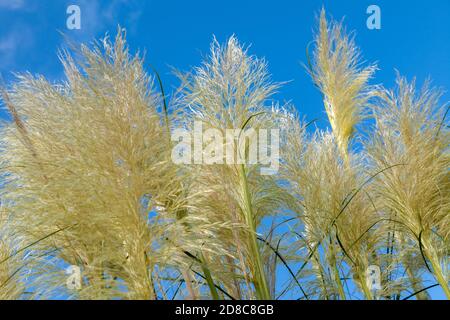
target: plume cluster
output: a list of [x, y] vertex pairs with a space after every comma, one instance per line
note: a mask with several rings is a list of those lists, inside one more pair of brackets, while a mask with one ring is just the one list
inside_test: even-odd
[[[430, 299], [427, 288], [439, 286], [450, 299], [448, 264], [450, 244], [450, 199], [448, 107], [440, 105], [441, 92], [427, 85], [418, 91], [415, 84], [398, 75], [395, 90], [368, 84], [376, 69], [375, 65], [364, 66], [354, 39], [340, 23], [328, 20], [322, 10], [312, 52], [308, 59], [308, 71], [321, 93], [330, 128], [323, 131], [305, 122], [294, 106], [275, 102], [275, 94], [283, 85], [272, 81], [266, 60], [255, 57], [233, 36], [223, 44], [213, 40], [209, 55], [201, 65], [186, 73], [178, 72], [181, 86], [168, 100], [158, 73], [146, 74], [141, 57], [130, 53], [121, 29], [113, 42], [107, 37], [90, 47], [82, 45], [76, 52], [62, 51], [59, 56], [65, 71], [65, 81], [54, 85], [41, 76], [22, 74], [10, 87], [1, 89], [2, 103], [13, 119], [2, 123], [0, 139], [0, 299], [410, 299]], [[203, 136], [181, 141], [172, 136], [180, 128], [192, 133], [200, 122]], [[268, 149], [250, 143], [264, 132], [276, 132]], [[268, 171], [267, 163], [250, 161], [252, 152], [280, 161]], [[173, 156], [179, 151], [188, 159], [178, 164]], [[217, 137], [229, 138], [223, 146]], [[230, 136], [229, 129], [241, 132]], [[183, 141], [185, 149], [175, 149]]]

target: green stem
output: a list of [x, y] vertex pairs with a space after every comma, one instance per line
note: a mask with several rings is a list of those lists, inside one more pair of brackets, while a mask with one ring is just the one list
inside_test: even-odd
[[250, 231], [250, 249], [255, 266], [255, 270], [253, 270], [253, 280], [255, 287], [258, 299], [263, 300], [269, 300], [271, 299], [264, 271], [263, 264], [261, 258], [257, 241], [256, 232], [253, 209], [252, 210], [251, 196], [249, 191], [247, 178], [244, 164], [241, 164], [240, 169], [240, 174], [242, 190], [244, 195], [244, 204], [243, 213], [248, 227]]
[[367, 300], [373, 300], [373, 296], [370, 290], [367, 285], [366, 279], [366, 275], [364, 272], [360, 272], [359, 274], [360, 284], [361, 289], [363, 293]]
[[341, 300], [346, 300], [346, 298], [344, 290], [340, 277], [339, 271], [337, 266], [337, 262], [335, 261], [333, 265], [333, 269], [336, 283], [337, 283], [338, 292]]
[[[430, 297], [427, 291], [420, 291], [424, 288], [421, 277], [418, 274], [418, 270], [413, 261], [414, 258], [411, 253], [405, 254], [402, 259], [402, 262], [404, 265], [413, 290], [415, 292], [421, 292], [416, 295], [417, 300], [430, 300]], [[404, 235], [400, 234], [398, 238], [399, 238], [401, 247], [404, 248], [406, 247], [406, 240]]]
[[320, 281], [323, 287], [324, 296], [326, 300], [329, 300], [329, 296], [327, 286], [325, 280], [325, 273], [321, 264], [319, 261], [319, 258], [317, 257], [317, 253], [314, 253], [314, 255], [312, 261], [311, 260], [314, 269], [318, 270], [319, 274], [317, 275], [320, 279]]
[[450, 300], [450, 289], [447, 280], [446, 280], [441, 267], [439, 263], [433, 259], [429, 259], [432, 265], [434, 275], [438, 283], [439, 283], [443, 290], [448, 300]]
[[450, 289], [447, 281], [442, 271], [441, 265], [440, 265], [438, 256], [437, 256], [436, 252], [435, 252], [430, 240], [427, 236], [422, 239], [424, 246], [424, 254], [428, 259], [430, 262], [432, 266], [433, 275], [442, 288], [448, 300], [450, 300]]
[[337, 264], [336, 255], [333, 244], [330, 245], [331, 262], [330, 264], [332, 268], [336, 284], [337, 284], [338, 293], [341, 300], [346, 300], [346, 298], [343, 286], [341, 281], [339, 272]]
[[204, 257], [202, 253], [201, 260], [201, 264], [202, 270], [203, 272], [209, 288], [213, 299], [216, 300], [220, 300], [218, 293], [211, 274], [208, 267], [207, 266], [205, 257]]

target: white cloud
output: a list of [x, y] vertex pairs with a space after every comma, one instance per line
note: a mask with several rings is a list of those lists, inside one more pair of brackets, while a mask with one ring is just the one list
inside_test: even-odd
[[0, 0], [0, 8], [3, 8], [11, 10], [15, 10], [22, 9], [25, 5], [25, 0]]
[[[80, 6], [81, 12], [81, 30], [74, 30], [74, 31], [62, 29], [61, 31], [77, 42], [88, 42], [105, 35], [106, 31], [119, 25], [128, 27], [128, 32], [132, 34], [134, 25], [136, 25], [141, 13], [139, 2], [134, 0], [114, 0], [106, 2], [95, 0], [75, 0], [68, 2]], [[32, 51], [37, 44], [34, 38], [36, 34], [35, 28], [42, 30], [40, 26], [29, 25], [25, 22], [17, 22], [0, 32], [0, 71], [3, 72], [17, 68], [18, 58], [23, 56], [23, 52], [28, 52], [33, 55]], [[30, 7], [30, 3], [25, 0], [0, 0], [0, 10], [35, 10], [36, 6]], [[65, 11], [60, 13], [62, 18], [67, 13]], [[60, 38], [63, 44], [65, 42], [64, 38]]]
[[33, 45], [32, 31], [27, 27], [23, 25], [16, 25], [11, 27], [8, 33], [1, 37], [0, 38], [0, 70], [5, 70], [15, 66], [17, 55], [20, 54], [20, 51], [27, 50]]

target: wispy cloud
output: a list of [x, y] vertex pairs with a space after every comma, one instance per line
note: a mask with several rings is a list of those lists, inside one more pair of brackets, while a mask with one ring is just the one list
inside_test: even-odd
[[25, 0], [0, 0], [0, 8], [12, 10], [16, 10], [21, 9], [24, 7], [25, 7]]
[[29, 49], [33, 44], [33, 39], [30, 35], [32, 34], [31, 30], [27, 26], [19, 24], [14, 26], [10, 28], [9, 32], [0, 37], [0, 71], [3, 70], [3, 71], [15, 66], [16, 61], [18, 56], [25, 50]]
[[[138, 2], [134, 0], [114, 0], [106, 2], [95, 0], [80, 0], [73, 3], [80, 7], [81, 11], [82, 26], [78, 36], [79, 38], [86, 39], [96, 37], [102, 34], [112, 26], [116, 26], [125, 22], [129, 25], [129, 28], [134, 29], [133, 27], [137, 22], [141, 15], [141, 10]], [[123, 19], [119, 19], [120, 16]]]
[[[47, 12], [40, 12], [46, 9], [38, 3], [25, 0], [0, 0], [0, 10], [10, 10], [13, 17], [12, 22], [7, 27], [0, 30], [0, 72], [5, 74], [12, 70], [22, 69], [21, 68], [30, 53], [34, 57], [42, 52], [43, 48], [46, 48], [47, 43], [42, 43], [41, 35], [45, 32], [55, 32], [57, 29], [63, 32], [69, 39], [72, 38], [76, 42], [89, 42], [102, 36], [108, 31], [114, 30], [119, 24], [123, 27], [127, 27], [129, 34], [133, 33], [141, 14], [141, 3], [135, 0], [113, 0], [109, 1], [91, 0], [67, 0], [67, 6], [70, 4], [75, 4], [79, 6], [81, 10], [81, 30], [68, 30], [61, 26], [56, 19], [60, 21], [66, 17], [65, 9], [60, 11], [60, 18], [53, 17], [48, 21], [56, 22], [49, 25], [40, 22], [45, 18], [29, 20], [27, 14], [32, 11], [41, 15], [47, 18]], [[57, 47], [64, 46], [66, 39], [62, 37], [59, 44], [55, 43], [55, 52]]]

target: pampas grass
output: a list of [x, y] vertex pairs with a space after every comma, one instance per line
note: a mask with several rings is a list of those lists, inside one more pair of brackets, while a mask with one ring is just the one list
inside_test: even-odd
[[[283, 86], [271, 81], [267, 62], [250, 54], [248, 49], [233, 36], [223, 44], [214, 39], [209, 55], [202, 65], [186, 73], [178, 72], [182, 86], [168, 99], [158, 73], [146, 74], [140, 56], [129, 53], [124, 31], [120, 29], [113, 42], [107, 37], [90, 47], [83, 45], [74, 52], [62, 51], [59, 56], [65, 71], [66, 81], [56, 84], [49, 83], [44, 77], [21, 74], [11, 86], [1, 88], [2, 102], [13, 118], [2, 123], [0, 139], [1, 208], [0, 217], [0, 299], [361, 299], [430, 298], [425, 280], [433, 277], [449, 299], [448, 264], [450, 225], [448, 108], [439, 105], [440, 91], [426, 86], [418, 92], [414, 83], [398, 75], [397, 89], [391, 90], [368, 84], [376, 69], [375, 65], [362, 66], [361, 55], [353, 37], [346, 32], [342, 24], [328, 19], [322, 10], [307, 69], [321, 93], [331, 130], [314, 129], [312, 123], [306, 123], [293, 106], [277, 104], [272, 95]], [[175, 164], [172, 155], [175, 143], [169, 134], [178, 128], [190, 129], [199, 120], [204, 129], [214, 129], [225, 137], [228, 130], [280, 129], [280, 169], [272, 175], [261, 175], [261, 163], [232, 163], [218, 164], [193, 163]], [[380, 267], [380, 289], [372, 290], [367, 271], [371, 265]], [[70, 286], [68, 270], [80, 270], [79, 287]], [[250, 146], [240, 150], [235, 136], [233, 153], [248, 156]]]
[[368, 100], [373, 93], [373, 89], [367, 84], [376, 69], [375, 65], [362, 68], [359, 51], [350, 35], [346, 34], [341, 23], [333, 22], [329, 24], [326, 19], [325, 10], [321, 10], [319, 29], [314, 42], [315, 48], [313, 55], [313, 61], [310, 66], [310, 72], [315, 83], [320, 89], [323, 95], [324, 104], [327, 115], [341, 153], [346, 159], [348, 144], [355, 131], [355, 127], [362, 119], [363, 108], [367, 105]]
[[379, 168], [389, 164], [402, 164], [383, 173], [383, 176], [376, 179], [374, 190], [383, 200], [382, 205], [387, 212], [392, 212], [400, 225], [401, 231], [405, 238], [413, 240], [415, 245], [426, 266], [442, 287], [447, 297], [450, 297], [447, 272], [450, 218], [449, 213], [450, 207], [448, 170], [449, 166], [449, 133], [443, 122], [446, 108], [439, 105], [440, 92], [425, 85], [417, 94], [414, 81], [409, 84], [404, 77], [398, 77], [396, 91], [383, 91], [380, 96], [381, 100], [374, 111], [376, 122], [376, 128], [373, 139], [368, 147], [369, 153], [374, 166]]

